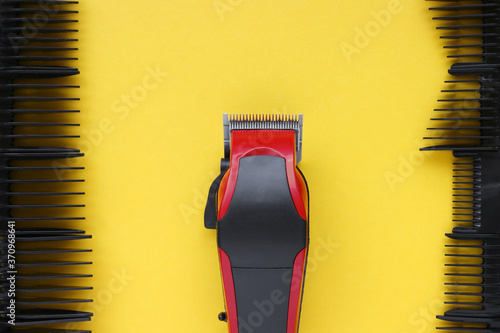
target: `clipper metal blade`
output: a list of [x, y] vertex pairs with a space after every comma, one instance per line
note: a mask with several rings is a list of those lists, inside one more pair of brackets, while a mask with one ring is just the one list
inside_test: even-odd
[[224, 114], [223, 117], [224, 139], [224, 151], [227, 158], [229, 154], [231, 138], [230, 132], [234, 130], [294, 130], [296, 139], [296, 159], [298, 164], [301, 161], [302, 155], [303, 114]]

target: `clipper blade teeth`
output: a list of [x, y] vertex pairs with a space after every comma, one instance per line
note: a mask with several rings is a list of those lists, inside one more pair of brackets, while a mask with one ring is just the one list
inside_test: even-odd
[[247, 130], [259, 129], [282, 130], [299, 130], [302, 123], [302, 114], [230, 114], [228, 117], [229, 125], [230, 130], [242, 130], [249, 129]]

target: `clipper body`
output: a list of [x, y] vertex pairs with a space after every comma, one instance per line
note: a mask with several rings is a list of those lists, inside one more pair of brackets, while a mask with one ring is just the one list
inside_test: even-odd
[[307, 185], [303, 176], [296, 166], [296, 161], [301, 151], [301, 132], [302, 116], [230, 116], [225, 116], [226, 159], [223, 159], [221, 174], [211, 188], [204, 222], [208, 228], [216, 227], [218, 248], [225, 301], [227, 322], [231, 333], [290, 333], [298, 331], [298, 327], [308, 244], [308, 196]]

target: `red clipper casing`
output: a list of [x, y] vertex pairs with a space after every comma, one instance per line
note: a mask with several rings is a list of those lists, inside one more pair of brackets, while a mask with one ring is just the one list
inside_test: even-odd
[[229, 333], [294, 333], [298, 331], [308, 245], [308, 193], [307, 184], [296, 164], [301, 160], [302, 132], [302, 115], [230, 115], [224, 114], [225, 157], [221, 164], [221, 173], [211, 186], [205, 213], [205, 227], [217, 230], [217, 240], [226, 311], [219, 315], [219, 319], [227, 321]]

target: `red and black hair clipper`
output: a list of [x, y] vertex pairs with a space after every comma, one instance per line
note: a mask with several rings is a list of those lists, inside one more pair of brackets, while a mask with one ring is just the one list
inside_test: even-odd
[[205, 227], [217, 230], [217, 239], [226, 311], [219, 315], [219, 319], [228, 322], [229, 333], [296, 333], [298, 329], [308, 245], [308, 191], [306, 181], [296, 165], [301, 160], [302, 132], [302, 115], [230, 115], [224, 114], [224, 136], [225, 156], [221, 163], [221, 173], [211, 186], [205, 213]]

